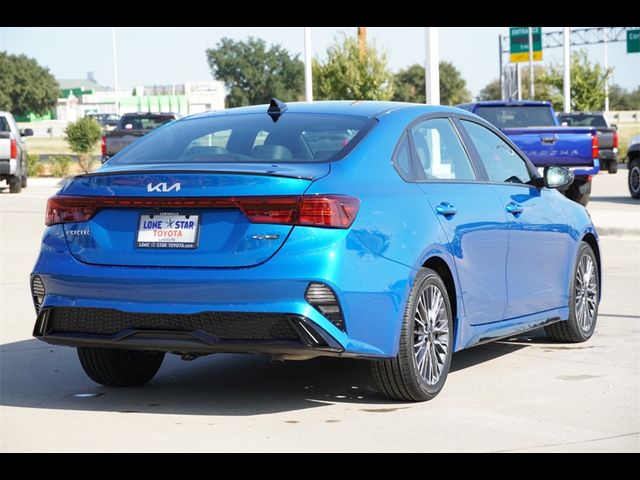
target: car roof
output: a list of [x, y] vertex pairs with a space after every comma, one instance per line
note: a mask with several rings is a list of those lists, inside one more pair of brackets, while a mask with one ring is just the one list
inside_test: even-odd
[[[346, 115], [372, 118], [396, 110], [412, 108], [419, 108], [421, 113], [444, 112], [460, 112], [460, 110], [452, 107], [388, 101], [358, 101], [345, 100], [340, 101], [288, 102], [286, 112], [297, 113], [323, 114]], [[187, 117], [183, 120], [226, 115], [249, 114], [257, 114], [266, 113], [269, 105], [261, 105], [233, 108], [225, 110], [204, 112]]]

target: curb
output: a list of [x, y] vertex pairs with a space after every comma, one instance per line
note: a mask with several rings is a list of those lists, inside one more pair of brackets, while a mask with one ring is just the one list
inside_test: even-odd
[[628, 237], [640, 237], [640, 229], [636, 228], [609, 227], [598, 227], [596, 224], [596, 230], [599, 236], [603, 236]]

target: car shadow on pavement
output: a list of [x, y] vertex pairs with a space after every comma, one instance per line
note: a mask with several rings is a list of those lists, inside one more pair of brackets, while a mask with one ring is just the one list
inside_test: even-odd
[[[353, 359], [321, 358], [305, 361], [272, 362], [268, 356], [237, 354], [219, 354], [206, 356], [190, 362], [184, 362], [174, 355], [168, 355], [156, 377], [143, 387], [129, 388], [104, 387], [93, 382], [84, 374], [74, 349], [47, 345], [35, 339], [0, 345], [0, 405], [28, 408], [167, 414], [244, 416], [293, 411], [342, 403], [380, 405], [380, 412], [403, 404], [384, 398], [375, 388], [366, 362]], [[457, 371], [492, 360], [527, 346], [493, 343], [491, 347], [481, 346], [454, 354], [451, 369], [454, 378]]]

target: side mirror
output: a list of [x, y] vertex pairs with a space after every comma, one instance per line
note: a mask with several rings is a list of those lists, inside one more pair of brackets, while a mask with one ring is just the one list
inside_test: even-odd
[[611, 128], [612, 128], [617, 131], [618, 129], [618, 128], [617, 124], [611, 124]]
[[129, 123], [127, 124], [125, 124], [124, 128], [128, 130], [134, 129], [133, 128], [133, 124]]
[[31, 128], [27, 128], [22, 131], [21, 132], [21, 136], [25, 137], [29, 136], [33, 136], [34, 133], [32, 129]]
[[544, 183], [547, 188], [552, 188], [556, 189], [569, 186], [574, 180], [574, 174], [567, 168], [559, 166], [545, 166], [543, 175]]
[[561, 125], [562, 127], [566, 127], [568, 126], [568, 122], [564, 121], [562, 123], [561, 121]]

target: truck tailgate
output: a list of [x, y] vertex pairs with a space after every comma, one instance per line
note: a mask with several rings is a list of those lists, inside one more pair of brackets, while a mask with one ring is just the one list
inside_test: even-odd
[[543, 166], [553, 164], [567, 166], [593, 166], [592, 139], [595, 129], [583, 127], [578, 128], [556, 127], [533, 127], [529, 128], [506, 128], [502, 131], [521, 149], [536, 166]]

